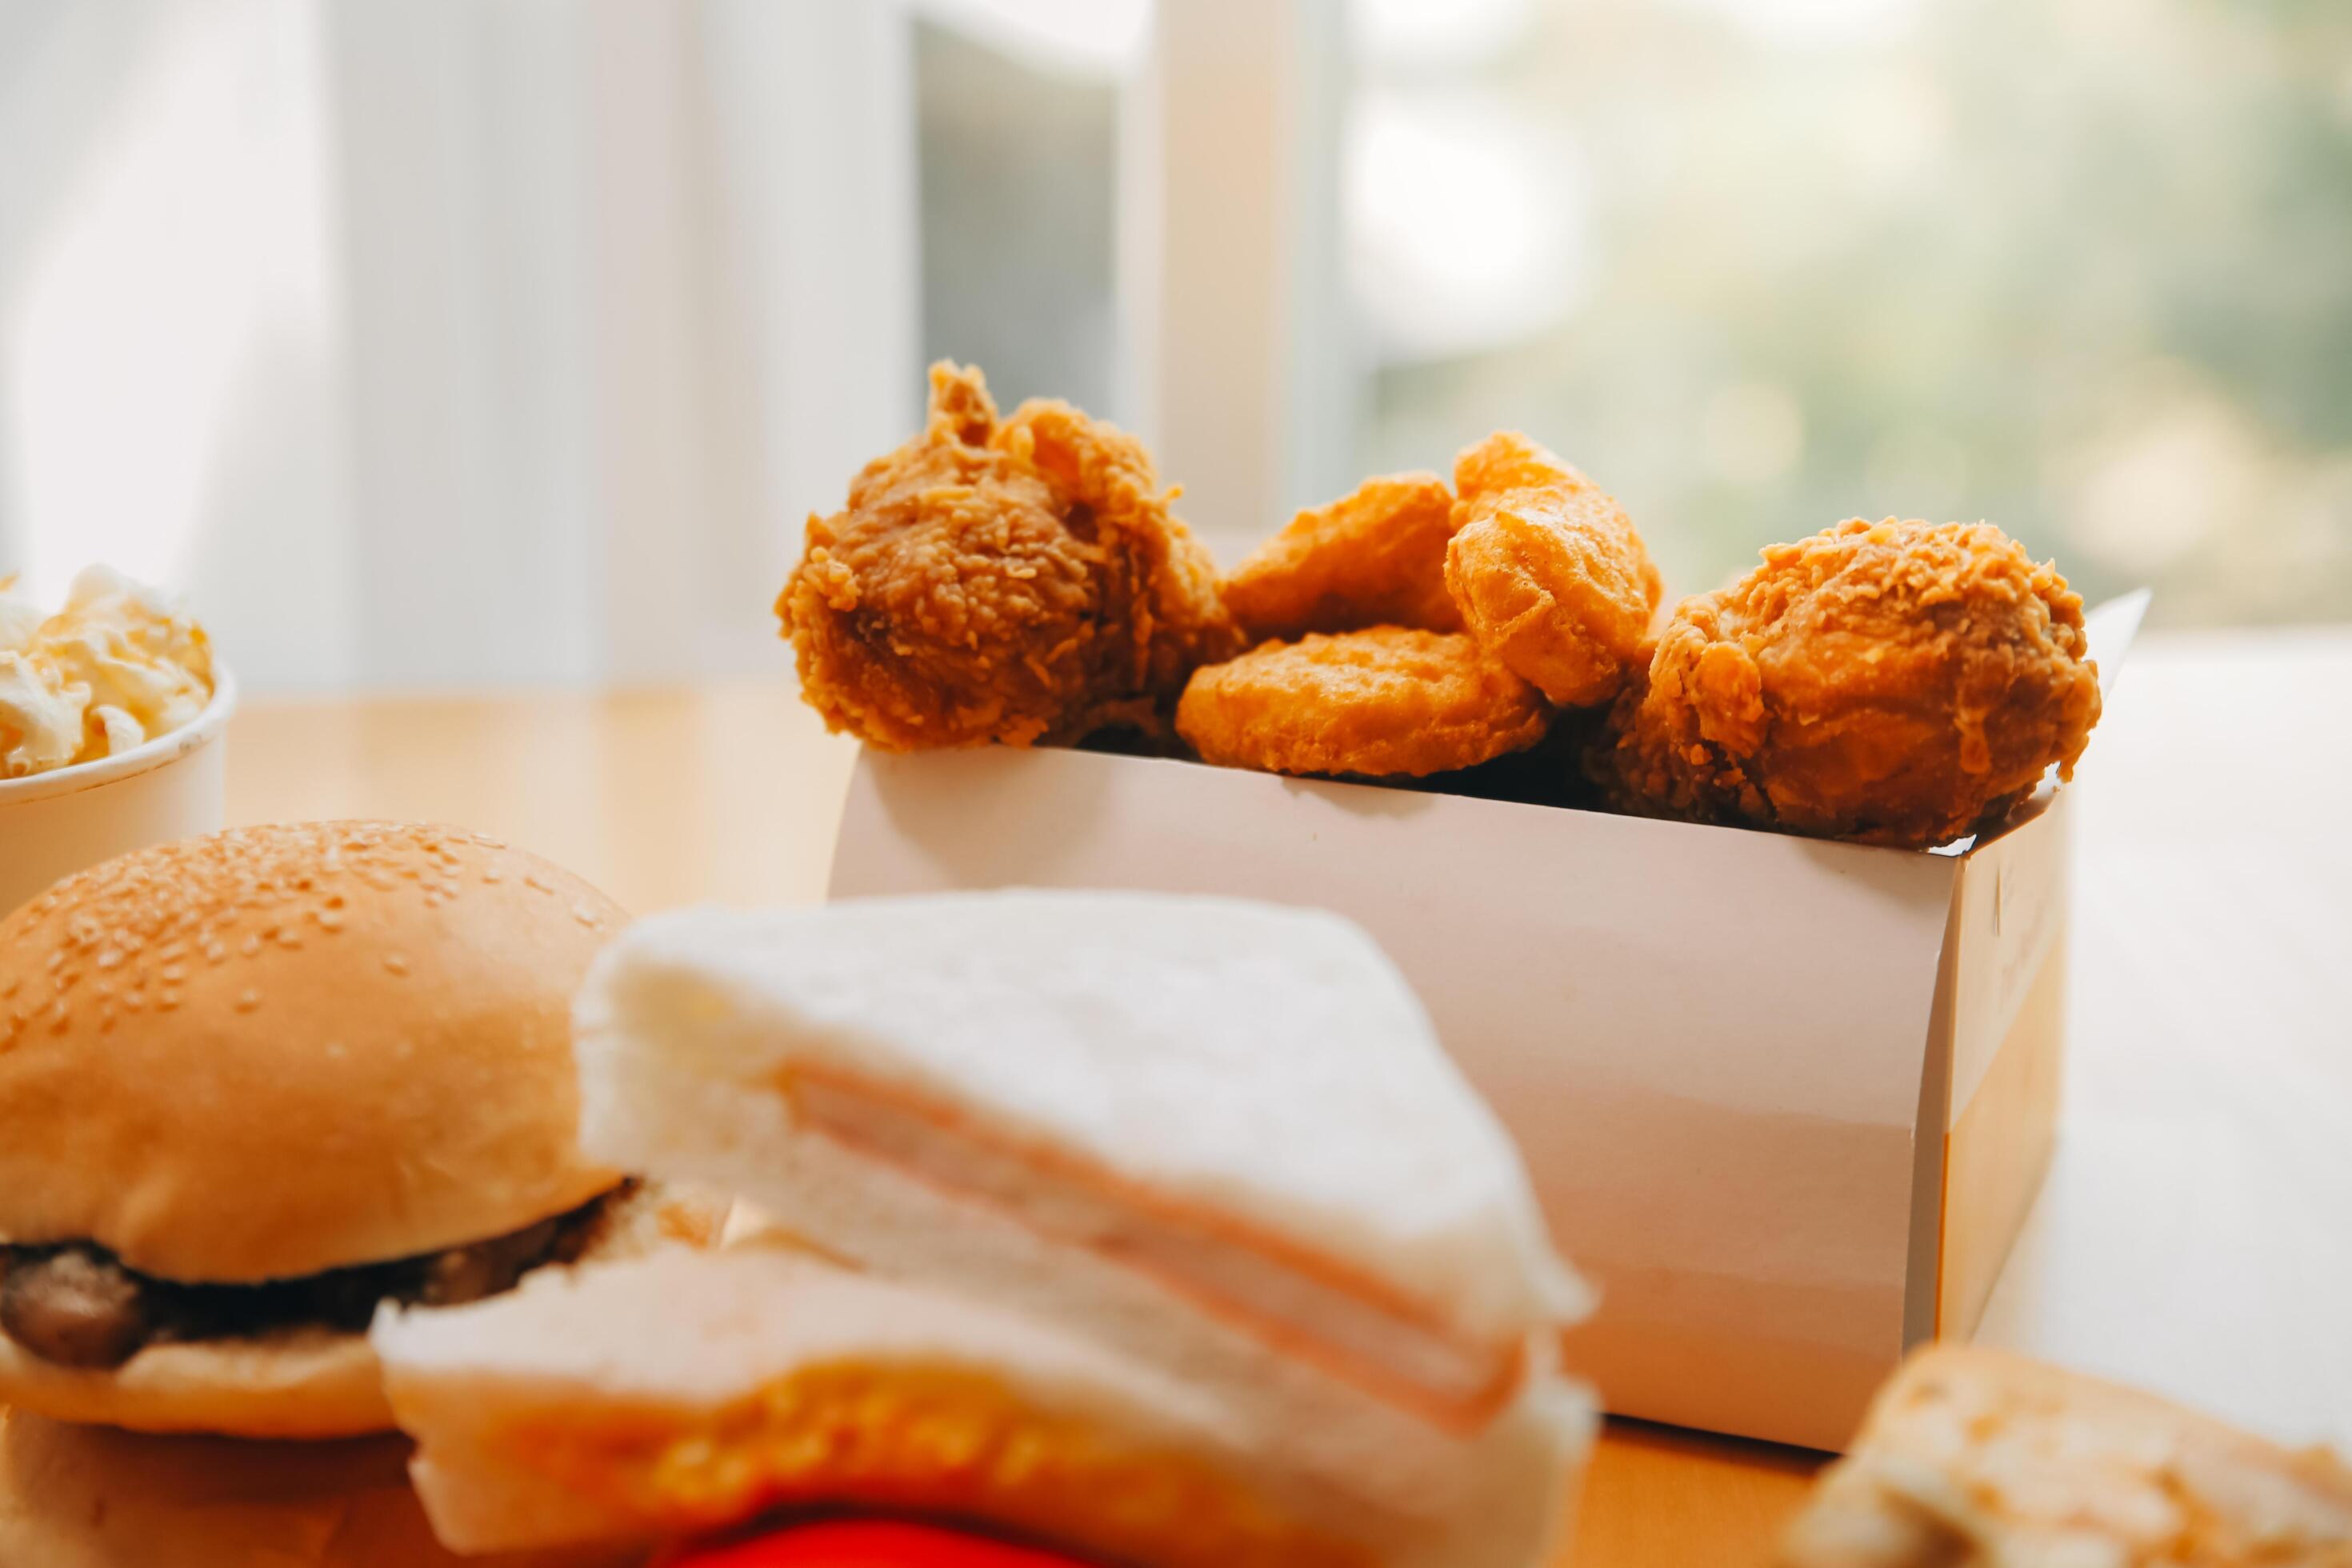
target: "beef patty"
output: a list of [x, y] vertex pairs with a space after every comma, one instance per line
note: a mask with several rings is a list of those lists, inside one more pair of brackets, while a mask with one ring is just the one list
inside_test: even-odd
[[313, 1326], [341, 1332], [362, 1332], [384, 1300], [406, 1305], [453, 1306], [505, 1291], [534, 1267], [575, 1261], [595, 1241], [610, 1207], [636, 1184], [626, 1182], [579, 1207], [510, 1234], [445, 1251], [254, 1284], [192, 1284], [159, 1279], [127, 1268], [107, 1249], [89, 1242], [0, 1247], [0, 1330], [26, 1352], [47, 1363], [75, 1368], [105, 1369], [120, 1365], [149, 1344], [253, 1337], [275, 1331]]

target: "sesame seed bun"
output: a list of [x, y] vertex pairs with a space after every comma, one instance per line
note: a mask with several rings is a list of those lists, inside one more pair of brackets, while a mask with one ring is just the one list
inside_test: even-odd
[[470, 833], [407, 825], [331, 822], [234, 830], [124, 856], [65, 879], [0, 924], [0, 1243], [98, 1242], [141, 1272], [185, 1282], [255, 1283], [434, 1251], [509, 1233], [580, 1205], [620, 1179], [577, 1153], [577, 1089], [570, 1047], [570, 995], [624, 913], [595, 889], [543, 861]]
[[[138, 1273], [183, 1283], [253, 1284], [427, 1254], [502, 1237], [580, 1207], [621, 1180], [579, 1154], [568, 1004], [594, 952], [625, 918], [616, 905], [574, 876], [477, 834], [414, 825], [345, 822], [240, 829], [131, 854], [68, 878], [0, 922], [0, 1244], [96, 1243]], [[79, 1418], [237, 1431], [356, 1430], [384, 1424], [370, 1358], [299, 1336], [152, 1346], [105, 1373], [54, 1368], [0, 1345], [0, 1397]], [[276, 1350], [286, 1353], [267, 1375], [250, 1363]]]
[[279, 1331], [247, 1339], [160, 1343], [142, 1350], [120, 1368], [100, 1371], [58, 1366], [43, 1361], [0, 1333], [0, 1399], [53, 1419], [156, 1432], [226, 1433], [249, 1437], [320, 1438], [372, 1433], [392, 1426], [380, 1365], [364, 1335], [312, 1328]]

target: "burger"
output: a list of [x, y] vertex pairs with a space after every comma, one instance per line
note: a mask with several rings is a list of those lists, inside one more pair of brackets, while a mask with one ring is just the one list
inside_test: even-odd
[[489, 837], [446, 827], [339, 821], [236, 830], [131, 854], [70, 877], [0, 922], [0, 1402], [58, 1419], [141, 1429], [320, 1438], [393, 1426], [366, 1330], [380, 1303], [423, 1307], [465, 1304], [503, 1292], [537, 1269], [711, 1238], [719, 1215], [698, 1200], [655, 1189], [582, 1156], [569, 1022], [572, 993], [624, 912], [583, 880]]

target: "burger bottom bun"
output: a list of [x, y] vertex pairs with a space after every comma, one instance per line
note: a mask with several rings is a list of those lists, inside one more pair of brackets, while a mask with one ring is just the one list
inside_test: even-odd
[[[67, 1368], [36, 1358], [0, 1332], [0, 1402], [59, 1421], [115, 1426], [146, 1433], [210, 1433], [257, 1438], [329, 1438], [390, 1431], [395, 1425], [382, 1386], [382, 1370], [365, 1335], [309, 1327], [248, 1338], [155, 1343], [117, 1367], [104, 1370]], [[664, 1244], [713, 1245], [726, 1218], [725, 1203], [694, 1190], [646, 1182], [611, 1204], [582, 1265], [639, 1255]], [[0, 1553], [0, 1564], [17, 1561]]]
[[0, 1399], [60, 1421], [113, 1426], [148, 1432], [210, 1432], [257, 1436], [316, 1438], [379, 1432], [394, 1425], [382, 1388], [381, 1369], [364, 1336], [309, 1329], [244, 1339], [162, 1343], [143, 1350], [118, 1368], [104, 1371], [60, 1367], [38, 1359], [0, 1334]]
[[579, 1552], [459, 1558], [438, 1544], [404, 1473], [410, 1448], [404, 1439], [389, 1436], [327, 1442], [281, 1443], [197, 1436], [159, 1436], [62, 1424], [20, 1410], [0, 1409], [0, 1563], [43, 1568], [633, 1568], [643, 1553]]

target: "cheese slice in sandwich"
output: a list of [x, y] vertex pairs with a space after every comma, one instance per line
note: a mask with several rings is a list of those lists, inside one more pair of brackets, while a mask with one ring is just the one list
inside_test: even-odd
[[1538, 1384], [1553, 1396], [1556, 1331], [1585, 1311], [1588, 1293], [1551, 1248], [1517, 1152], [1439, 1045], [1415, 996], [1367, 934], [1337, 916], [1223, 899], [1015, 891], [859, 901], [763, 914], [691, 910], [641, 922], [601, 955], [575, 1009], [584, 1146], [599, 1157], [714, 1182], [751, 1200], [806, 1244], [879, 1273], [921, 1280], [1013, 1308], [1217, 1389], [1310, 1471], [1375, 1496], [1405, 1496], [1442, 1516], [1482, 1492], [1469, 1454]]
[[548, 1279], [478, 1308], [385, 1310], [373, 1333], [395, 1415], [419, 1445], [411, 1468], [421, 1498], [444, 1543], [464, 1552], [679, 1538], [783, 1511], [866, 1510], [971, 1524], [1102, 1560], [1177, 1568], [1344, 1568], [1390, 1562], [1454, 1563], [1459, 1541], [1433, 1542], [1412, 1521], [1312, 1483], [1263, 1451], [1212, 1395], [1017, 1316], [841, 1269], [780, 1247], [751, 1244], [716, 1254], [674, 1254]]
[[2352, 1568], [2352, 1470], [2322, 1451], [2291, 1452], [2144, 1394], [1986, 1349], [1939, 1346], [1914, 1355], [1878, 1395], [1849, 1457], [1827, 1470], [1782, 1544], [1782, 1568]]

